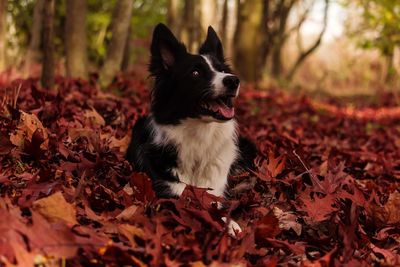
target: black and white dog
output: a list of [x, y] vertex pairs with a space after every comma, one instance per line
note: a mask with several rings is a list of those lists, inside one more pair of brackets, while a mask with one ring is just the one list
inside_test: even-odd
[[228, 175], [235, 171], [252, 166], [256, 151], [255, 147], [250, 141], [238, 137], [233, 100], [238, 96], [240, 83], [238, 77], [234, 75], [229, 67], [225, 62], [222, 45], [213, 28], [209, 26], [206, 40], [199, 49], [199, 55], [190, 54], [186, 50], [185, 46], [176, 39], [171, 31], [164, 24], [158, 24], [154, 30], [151, 48], [151, 60], [149, 68], [151, 74], [155, 79], [155, 84], [152, 92], [151, 111], [149, 115], [138, 120], [133, 129], [132, 140], [126, 155], [127, 160], [133, 163], [137, 171], [143, 171], [151, 177], [156, 194], [160, 197], [177, 197], [181, 195], [187, 185], [205, 188], [209, 188], [209, 192], [217, 196], [223, 196], [227, 187]]

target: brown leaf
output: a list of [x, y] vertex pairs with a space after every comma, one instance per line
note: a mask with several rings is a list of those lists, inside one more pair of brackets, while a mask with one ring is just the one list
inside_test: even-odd
[[33, 203], [33, 209], [40, 213], [42, 215], [50, 222], [58, 222], [63, 221], [72, 224], [77, 224], [76, 217], [76, 210], [74, 206], [67, 202], [61, 192], [56, 193], [44, 198], [37, 200]]
[[292, 229], [298, 236], [300, 236], [302, 231], [302, 225], [295, 220], [297, 220], [297, 216], [290, 212], [286, 212], [277, 207], [274, 207], [273, 212], [276, 217], [279, 221], [279, 228], [284, 230], [288, 230]]
[[49, 143], [47, 130], [43, 126], [41, 122], [37, 117], [37, 116], [33, 114], [29, 114], [22, 111], [20, 111], [20, 120], [17, 129], [17, 131], [10, 136], [10, 140], [12, 144], [21, 148], [25, 144], [25, 140], [32, 141], [32, 137], [38, 129], [43, 135], [44, 142], [40, 146], [41, 149], [46, 150], [48, 149], [48, 143]]
[[119, 151], [124, 153], [127, 149], [130, 143], [131, 139], [129, 135], [125, 135], [123, 138], [119, 139], [118, 139], [114, 136], [108, 139], [109, 147], [112, 148], [119, 148]]
[[138, 207], [137, 205], [131, 205], [123, 210], [116, 218], [117, 219], [123, 221], [127, 221], [132, 218], [132, 217], [135, 213], [137, 211]]
[[85, 119], [87, 119], [91, 124], [96, 125], [103, 126], [105, 125], [105, 121], [103, 117], [96, 111], [97, 110], [93, 108], [90, 110], [86, 110], [84, 114]]
[[372, 217], [381, 223], [388, 224], [395, 224], [400, 222], [400, 193], [396, 191], [395, 192], [389, 195], [389, 199], [383, 207], [376, 205], [371, 205], [369, 211]]

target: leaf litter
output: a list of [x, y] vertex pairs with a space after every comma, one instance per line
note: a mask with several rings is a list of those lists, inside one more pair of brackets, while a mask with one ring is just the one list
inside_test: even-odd
[[[129, 76], [118, 77], [109, 89], [113, 94], [99, 91], [95, 75], [88, 81], [58, 78], [55, 91], [47, 91], [40, 88], [36, 79], [17, 80], [2, 89], [18, 88], [18, 98], [3, 106], [0, 115], [0, 266], [58, 265], [79, 266], [281, 266], [293, 265], [314, 266], [339, 266], [400, 265], [400, 199], [399, 195], [400, 167], [400, 119], [389, 105], [380, 107], [377, 116], [373, 116], [373, 106], [349, 113], [338, 105], [318, 103], [303, 96], [290, 95], [277, 90], [255, 91], [249, 86], [243, 88], [237, 107], [241, 133], [255, 142], [259, 150], [255, 170], [230, 178], [231, 194], [226, 200], [207, 194], [206, 189], [187, 187], [180, 199], [157, 199], [151, 188], [151, 181], [145, 174], [135, 172], [123, 156], [131, 137], [130, 130], [137, 119], [148, 111], [149, 87], [144, 80], [133, 73]], [[222, 217], [235, 220], [244, 231], [235, 238], [231, 237]], [[224, 204], [224, 210], [217, 207], [217, 202]]]

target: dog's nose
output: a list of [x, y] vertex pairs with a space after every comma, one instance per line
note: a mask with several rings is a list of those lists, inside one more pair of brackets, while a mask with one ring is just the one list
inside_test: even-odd
[[239, 78], [233, 75], [230, 75], [223, 78], [223, 85], [230, 91], [234, 91], [239, 88], [238, 87], [240, 83], [240, 82]]

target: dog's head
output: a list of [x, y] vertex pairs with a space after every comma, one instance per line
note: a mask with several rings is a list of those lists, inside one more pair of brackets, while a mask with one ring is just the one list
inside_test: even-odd
[[217, 121], [221, 122], [231, 120], [234, 116], [233, 99], [237, 97], [239, 90], [239, 79], [231, 71], [224, 58], [222, 44], [213, 28], [209, 27], [205, 42], [201, 45], [198, 56], [187, 52], [185, 46], [177, 40], [171, 31], [163, 24], [158, 24], [154, 30], [151, 48], [151, 60], [149, 69], [151, 73], [155, 78], [155, 85], [152, 94], [152, 113], [158, 123], [171, 124], [176, 124], [180, 121], [187, 118], [194, 118], [205, 121]]

